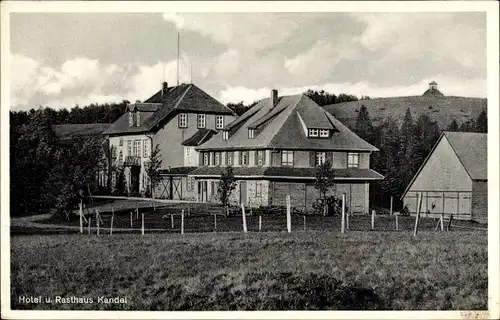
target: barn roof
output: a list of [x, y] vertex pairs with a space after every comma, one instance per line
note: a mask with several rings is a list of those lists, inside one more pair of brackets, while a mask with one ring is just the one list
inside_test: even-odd
[[487, 180], [487, 134], [481, 133], [455, 132], [444, 132], [444, 135], [450, 143], [457, 156], [470, 176], [472, 180]]

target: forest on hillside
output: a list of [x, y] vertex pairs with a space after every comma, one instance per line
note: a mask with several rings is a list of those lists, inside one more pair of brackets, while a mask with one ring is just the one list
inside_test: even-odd
[[[76, 106], [69, 110], [65, 109], [57, 110], [48, 107], [21, 111], [10, 111], [10, 193], [11, 215], [44, 213], [52, 209], [61, 214], [75, 207], [78, 202], [78, 192], [82, 187], [91, 183], [102, 164], [100, 158], [103, 138], [79, 139], [70, 144], [59, 143], [52, 129], [53, 124], [113, 123], [125, 112], [128, 101], [118, 103], [106, 104], [93, 104], [83, 107]], [[477, 118], [460, 124], [454, 120], [445, 128], [440, 128], [429, 115], [423, 115], [414, 120], [409, 108], [402, 124], [398, 125], [395, 119], [387, 118], [382, 124], [374, 126], [371, 121], [369, 111], [366, 107], [362, 106], [359, 112], [355, 127], [350, 129], [381, 150], [372, 154], [371, 167], [385, 176], [384, 180], [373, 185], [370, 189], [372, 206], [387, 206], [391, 196], [395, 198], [396, 210], [401, 204], [399, 197], [428, 154], [443, 130], [454, 131], [487, 132], [487, 114], [484, 109]], [[344, 102], [369, 99], [369, 96], [359, 99], [355, 96], [346, 94], [335, 95], [324, 91], [307, 90], [306, 94], [321, 106]], [[246, 105], [241, 102], [227, 105], [240, 115], [257, 103]]]

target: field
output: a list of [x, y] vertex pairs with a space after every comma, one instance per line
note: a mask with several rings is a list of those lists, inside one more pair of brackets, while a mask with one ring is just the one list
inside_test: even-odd
[[[384, 309], [388, 310], [413, 309], [426, 310], [487, 309], [487, 233], [478, 231], [420, 232], [415, 240], [408, 231], [380, 231], [368, 232], [352, 231], [344, 235], [336, 231], [297, 231], [290, 234], [283, 232], [243, 232], [177, 234], [169, 233], [141, 234], [85, 235], [36, 235], [11, 237], [11, 300], [13, 309], [105, 309], [128, 310], [302, 310], [325, 309]], [[93, 303], [58, 303], [24, 304], [19, 301], [22, 296], [63, 297], [90, 297]], [[100, 296], [127, 298], [126, 303], [118, 304], [97, 303]]]

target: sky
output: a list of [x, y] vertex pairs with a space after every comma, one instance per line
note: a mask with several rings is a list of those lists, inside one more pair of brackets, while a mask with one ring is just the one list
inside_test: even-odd
[[22, 110], [46, 106], [58, 109], [97, 103], [145, 100], [159, 90], [164, 80], [171, 86], [177, 84], [177, 34], [180, 33], [180, 83], [193, 83], [223, 103], [232, 102], [250, 103], [269, 96], [271, 89], [277, 89], [281, 95], [301, 93], [309, 89], [374, 97], [420, 95], [427, 89], [429, 81], [436, 80], [444, 95], [486, 97], [486, 14], [481, 12], [431, 13], [336, 13], [329, 12], [307, 13], [10, 13], [11, 93], [11, 110]]

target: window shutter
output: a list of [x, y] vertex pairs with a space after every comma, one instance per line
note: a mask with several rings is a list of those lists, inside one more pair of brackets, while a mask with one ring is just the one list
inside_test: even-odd
[[310, 167], [315, 167], [315, 153], [314, 151], [310, 151]]
[[203, 160], [203, 158], [204, 152], [199, 152], [199, 165], [202, 166], [204, 165]]
[[325, 160], [329, 162], [332, 167], [333, 165], [333, 152], [326, 152], [326, 156], [325, 154], [326, 159]]
[[258, 156], [259, 150], [255, 150], [254, 153], [254, 165], [257, 166], [258, 166]]
[[263, 166], [265, 165], [266, 161], [266, 150], [262, 150], [262, 162]]

